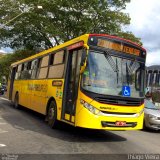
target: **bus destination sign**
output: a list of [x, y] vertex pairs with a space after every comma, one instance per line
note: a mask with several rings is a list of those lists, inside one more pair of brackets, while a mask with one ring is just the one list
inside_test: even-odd
[[130, 47], [119, 43], [114, 42], [107, 40], [102, 39], [98, 39], [98, 41], [97, 46], [111, 49], [122, 52], [129, 54], [134, 54], [132, 55], [140, 56], [140, 50], [135, 48]]

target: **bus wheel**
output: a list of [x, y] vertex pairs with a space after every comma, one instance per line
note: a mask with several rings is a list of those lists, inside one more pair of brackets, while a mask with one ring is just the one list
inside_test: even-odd
[[56, 105], [54, 101], [51, 101], [49, 105], [47, 117], [48, 121], [48, 125], [52, 128], [56, 128], [57, 126], [57, 109]]
[[18, 109], [19, 107], [19, 97], [18, 93], [16, 93], [14, 101], [14, 108]]

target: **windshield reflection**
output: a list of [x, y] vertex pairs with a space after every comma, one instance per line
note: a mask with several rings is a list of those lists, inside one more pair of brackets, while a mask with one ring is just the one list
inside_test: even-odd
[[87, 66], [82, 76], [82, 88], [89, 91], [96, 93], [108, 95], [122, 96], [122, 88], [125, 86], [129, 86], [131, 91], [131, 93], [130, 97], [134, 97], [139, 98], [144, 96], [144, 69], [143, 65], [139, 62], [126, 59], [118, 57], [112, 56], [107, 52], [101, 53], [93, 51], [90, 51], [89, 55], [88, 56], [88, 61]]

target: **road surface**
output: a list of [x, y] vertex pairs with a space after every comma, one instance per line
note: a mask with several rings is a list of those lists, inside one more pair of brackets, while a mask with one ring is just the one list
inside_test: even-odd
[[9, 101], [1, 97], [0, 98], [0, 153], [3, 154], [40, 154], [86, 154], [90, 155], [95, 154], [154, 154], [160, 154], [160, 132], [156, 131], [106, 131], [92, 130], [79, 128], [75, 128], [66, 124], [62, 123], [60, 128], [55, 130], [51, 129], [44, 121], [44, 117], [43, 116], [24, 108], [19, 109], [14, 109]]

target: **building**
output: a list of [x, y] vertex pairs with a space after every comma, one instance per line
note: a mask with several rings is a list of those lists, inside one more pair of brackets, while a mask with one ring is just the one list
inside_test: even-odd
[[160, 88], [160, 65], [152, 65], [154, 66], [146, 67], [146, 86], [149, 87], [153, 87]]

